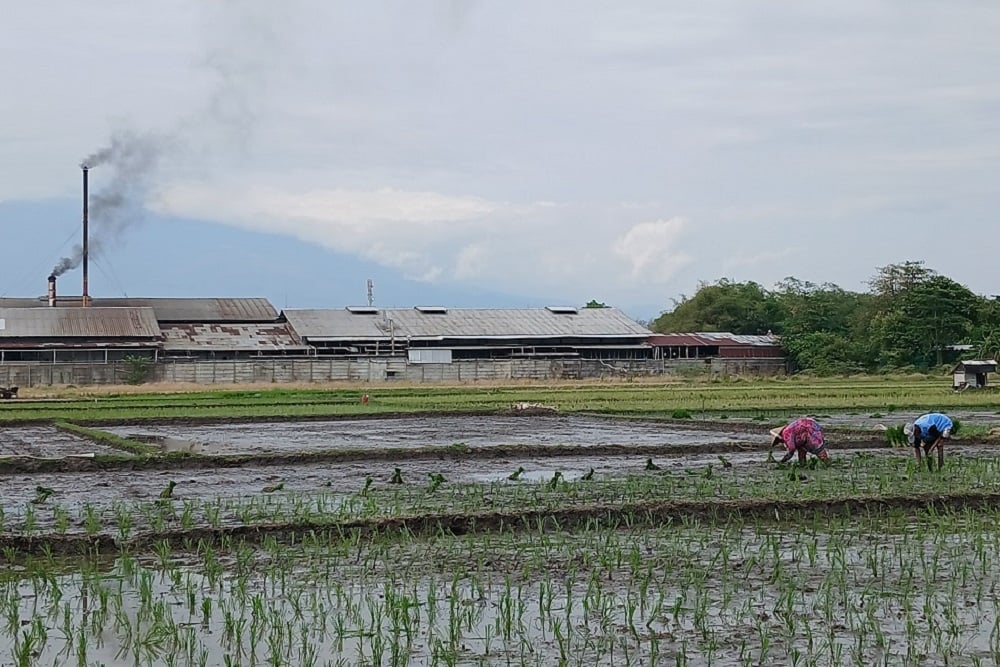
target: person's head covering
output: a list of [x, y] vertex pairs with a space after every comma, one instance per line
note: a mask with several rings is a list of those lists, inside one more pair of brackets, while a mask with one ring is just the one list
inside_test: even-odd
[[770, 430], [769, 432], [772, 437], [772, 441], [771, 446], [774, 447], [780, 444], [784, 444], [784, 440], [782, 436], [782, 432], [785, 427], [777, 427]]
[[904, 435], [906, 435], [907, 439], [909, 445], [914, 445], [916, 440], [915, 433], [915, 426], [912, 422], [904, 425], [903, 430]]

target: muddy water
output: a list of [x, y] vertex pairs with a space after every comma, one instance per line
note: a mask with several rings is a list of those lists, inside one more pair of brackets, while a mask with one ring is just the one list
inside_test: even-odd
[[105, 429], [120, 435], [153, 441], [164, 438], [174, 449], [187, 447], [189, 451], [204, 454], [225, 454], [354, 449], [442, 446], [460, 443], [475, 447], [516, 444], [631, 445], [662, 445], [693, 446], [722, 442], [741, 442], [754, 439], [743, 432], [702, 431], [670, 425], [580, 417], [435, 416], [381, 419], [209, 425], [199, 426], [120, 426]]
[[[653, 463], [659, 470], [646, 471], [646, 455], [581, 455], [577, 449], [573, 455], [536, 457], [528, 455], [482, 460], [426, 458], [404, 460], [307, 463], [184, 470], [85, 471], [10, 475], [4, 478], [0, 506], [7, 528], [20, 532], [30, 507], [36, 531], [53, 532], [59, 512], [70, 516], [69, 533], [82, 533], [87, 509], [98, 513], [104, 532], [115, 533], [119, 511], [128, 507], [136, 530], [150, 529], [148, 513], [170, 481], [176, 483], [170, 505], [178, 512], [191, 505], [195, 525], [208, 525], [207, 506], [221, 507], [221, 524], [240, 525], [247, 521], [240, 509], [251, 506], [280, 512], [282, 520], [293, 518], [296, 507], [309, 509], [314, 517], [335, 510], [341, 503], [356, 498], [371, 477], [371, 489], [404, 514], [419, 511], [409, 502], [427, 503], [431, 473], [445, 476], [444, 496], [434, 502], [437, 511], [447, 511], [449, 494], [467, 485], [481, 485], [487, 495], [495, 483], [513, 493], [511, 486], [535, 487], [559, 474], [568, 483], [592, 473], [597, 482], [638, 475], [652, 482], [663, 474], [672, 474], [684, 489], [702, 478], [711, 465], [714, 478], [726, 488], [738, 489], [749, 483], [773, 483], [776, 471], [766, 464], [766, 452], [734, 452], [723, 456], [690, 452], [680, 456], [658, 456]], [[824, 484], [881, 474], [877, 460], [900, 455], [900, 450], [838, 450], [835, 455], [843, 465], [829, 471], [806, 472], [804, 485]], [[843, 467], [855, 455], [873, 460], [857, 470]], [[33, 503], [39, 485], [55, 491], [41, 503]], [[988, 455], [988, 450], [949, 453], [949, 457]], [[397, 466], [402, 476], [401, 486], [390, 483]], [[267, 521], [267, 516], [257, 516], [253, 521]], [[508, 478], [519, 470], [516, 481]]]
[[[10, 476], [4, 480], [4, 491], [0, 498], [0, 507], [8, 517], [19, 517], [36, 494], [36, 486], [48, 487], [56, 491], [46, 503], [34, 505], [40, 526], [50, 525], [52, 508], [58, 505], [76, 518], [86, 505], [107, 513], [119, 503], [154, 502], [171, 480], [177, 484], [172, 494], [178, 506], [187, 501], [206, 501], [265, 495], [264, 489], [281, 484], [281, 490], [267, 494], [272, 498], [294, 493], [355, 494], [364, 486], [367, 477], [372, 477], [374, 489], [393, 487], [390, 483], [395, 467], [401, 468], [404, 484], [426, 487], [431, 473], [443, 474], [448, 482], [456, 484], [506, 482], [511, 474], [522, 468], [518, 483], [532, 483], [551, 479], [558, 470], [566, 481], [578, 479], [594, 468], [597, 479], [644, 472], [647, 458], [632, 456], [574, 456], [563, 458], [540, 458], [522, 457], [481, 461], [423, 459], [402, 461], [357, 462], [260, 466], [173, 471], [111, 471], [44, 473]], [[673, 459], [657, 459], [660, 468], [679, 470], [718, 461], [716, 456], [695, 456]], [[762, 456], [758, 453], [729, 455], [732, 466], [759, 466]]]
[[121, 454], [121, 452], [68, 432], [63, 431], [52, 426], [30, 426], [0, 427], [0, 456], [19, 456], [52, 457], [77, 456], [91, 454]]
[[[257, 550], [244, 559], [221, 555], [224, 568], [213, 576], [209, 561], [183, 555], [165, 570], [157, 563], [120, 560], [98, 573], [89, 573], [89, 594], [81, 574], [25, 579], [5, 588], [4, 614], [15, 621], [0, 628], [0, 644], [41, 625], [49, 639], [38, 647], [38, 664], [56, 664], [61, 650], [87, 664], [120, 664], [124, 655], [137, 664], [236, 664], [675, 665], [957, 665], [992, 664], [995, 654], [997, 590], [996, 530], [981, 539], [984, 525], [927, 530], [912, 525], [780, 529], [673, 526], [655, 531], [444, 538], [365, 545], [321, 544], [278, 554]], [[136, 641], [153, 635], [168, 639], [161, 643]]]

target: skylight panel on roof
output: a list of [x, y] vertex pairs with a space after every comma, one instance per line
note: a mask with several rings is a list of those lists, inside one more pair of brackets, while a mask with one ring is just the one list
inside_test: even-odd
[[576, 307], [568, 306], [547, 306], [546, 309], [553, 313], [558, 314], [578, 314], [578, 310]]
[[354, 314], [377, 314], [379, 310], [375, 307], [371, 306], [349, 306], [345, 309]]
[[442, 306], [415, 306], [415, 310], [422, 313], [431, 314], [447, 314], [447, 308]]

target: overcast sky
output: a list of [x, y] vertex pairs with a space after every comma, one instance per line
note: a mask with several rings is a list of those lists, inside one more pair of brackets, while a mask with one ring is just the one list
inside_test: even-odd
[[[917, 259], [981, 293], [1000, 293], [996, 222], [1000, 197], [1000, 2], [906, 0], [630, 2], [418, 2], [248, 1], [81, 2], [7, 3], [0, 26], [0, 280], [7, 295], [40, 295], [46, 273], [71, 247], [79, 219], [80, 159], [111, 145], [119, 156], [91, 171], [92, 192], [121, 188], [126, 205], [117, 219], [92, 216], [101, 253], [94, 292], [110, 295], [261, 295], [303, 306], [361, 303], [365, 273], [377, 272], [384, 305], [409, 305], [423, 286], [433, 296], [486, 306], [555, 301], [580, 304], [594, 297], [648, 318], [703, 281], [726, 277], [771, 285], [787, 276], [861, 290], [878, 265]], [[305, 286], [312, 275], [326, 282], [325, 300]], [[199, 229], [220, 251], [206, 261]]]

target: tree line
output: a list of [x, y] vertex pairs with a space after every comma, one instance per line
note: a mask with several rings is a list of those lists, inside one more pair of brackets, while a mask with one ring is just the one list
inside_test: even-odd
[[778, 336], [793, 368], [823, 374], [861, 372], [907, 368], [926, 369], [946, 362], [949, 345], [972, 344], [971, 356], [994, 359], [1000, 352], [1000, 299], [980, 296], [957, 282], [926, 267], [922, 261], [910, 261], [878, 268], [866, 292], [853, 292], [829, 283], [817, 284], [788, 277], [769, 290], [756, 283], [725, 280], [701, 284], [694, 296], [678, 299], [673, 310], [662, 314], [649, 325], [656, 332], [726, 331], [739, 334], [764, 334], [770, 331]]

